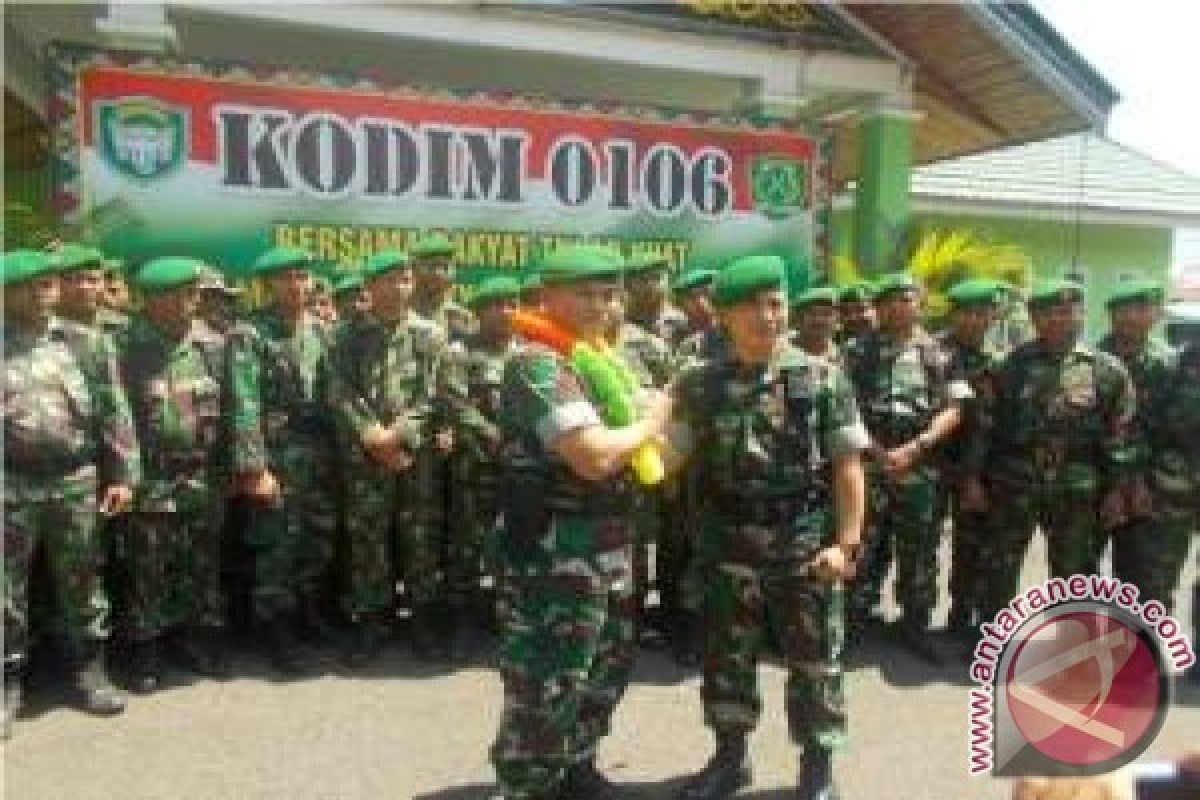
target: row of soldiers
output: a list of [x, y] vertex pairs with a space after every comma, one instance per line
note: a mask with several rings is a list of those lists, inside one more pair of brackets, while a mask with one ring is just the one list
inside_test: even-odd
[[[469, 310], [451, 301], [453, 244], [437, 234], [371, 258], [360, 278], [318, 291], [310, 253], [275, 247], [253, 265], [269, 296], [265, 310], [236, 314], [236, 291], [192, 258], [156, 259], [130, 275], [142, 298], [142, 311], [127, 320], [102, 307], [104, 255], [91, 248], [68, 244], [49, 254], [23, 252], [6, 255], [6, 487], [12, 505], [6, 545], [6, 709], [18, 707], [30, 612], [25, 579], [38, 546], [46, 552], [55, 593], [54, 633], [63, 639], [84, 707], [103, 713], [120, 709], [98, 653], [110, 623], [102, 573], [119, 571], [125, 633], [132, 645], [132, 686], [148, 692], [161, 683], [165, 654], [206, 675], [228, 672], [221, 632], [227, 617], [220, 536], [233, 496], [250, 511], [244, 532], [253, 615], [273, 664], [287, 673], [304, 671], [295, 633], [329, 637], [329, 586], [351, 633], [346, 660], [361, 665], [378, 651], [392, 618], [397, 576], [405, 586], [418, 655], [449, 657], [498, 534], [499, 392], [505, 364], [518, 349], [506, 316], [519, 302], [536, 303], [536, 289], [500, 276], [475, 288]], [[1195, 459], [1179, 429], [1194, 422], [1194, 355], [1159, 352], [1142, 309], [1162, 302], [1157, 287], [1128, 286], [1114, 299], [1113, 350], [1122, 350], [1147, 404], [1177, 412], [1133, 418], [1126, 372], [1079, 341], [1082, 290], [1066, 283], [1038, 289], [1028, 303], [1044, 351], [1072, 353], [1071, 370], [1050, 369], [1036, 358], [1004, 360], [986, 344], [1004, 291], [988, 284], [958, 287], [947, 333], [936, 341], [918, 326], [920, 291], [907, 276], [889, 276], [873, 286], [812, 290], [792, 297], [795, 343], [811, 354], [846, 367], [874, 441], [871, 534], [851, 604], [851, 631], [861, 629], [876, 599], [891, 549], [895, 549], [903, 641], [922, 657], [936, 659], [928, 636], [941, 517], [955, 517], [952, 629], [966, 631], [1007, 599], [1036, 518], [1051, 536], [1054, 571], [1090, 567], [1111, 535], [1118, 572], [1165, 601], [1177, 579], [1194, 513]], [[711, 303], [714, 273], [688, 269], [669, 285], [667, 262], [649, 255], [622, 264], [623, 291], [610, 295], [606, 335], [647, 387], [665, 387], [688, 367], [711, 360], [726, 344]], [[640, 496], [636, 513], [635, 603], [647, 595], [651, 541], [665, 624], [682, 659], [693, 660], [700, 649], [703, 553], [689, 534], [706, 515], [703, 489], [686, 470], [662, 492]], [[979, 597], [979, 548], [1002, 570], [988, 597]], [[987, 491], [1029, 500], [988, 510]], [[1171, 490], [1172, 503], [1154, 503], [1153, 496]], [[1139, 525], [1141, 534], [1111, 534]]]

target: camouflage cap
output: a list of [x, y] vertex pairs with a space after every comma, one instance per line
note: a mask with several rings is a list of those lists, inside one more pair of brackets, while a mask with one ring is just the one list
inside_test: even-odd
[[75, 243], [67, 243], [49, 253], [51, 260], [51, 268], [61, 274], [83, 269], [102, 269], [108, 267], [103, 253], [97, 248]]
[[1027, 303], [1029, 308], [1043, 308], [1066, 304], [1078, 303], [1083, 301], [1085, 292], [1083, 286], [1074, 281], [1063, 279], [1051, 279], [1038, 282], [1032, 288]]
[[1149, 279], [1136, 279], [1119, 283], [1110, 294], [1106, 301], [1106, 308], [1111, 309], [1125, 305], [1137, 303], [1145, 303], [1160, 304], [1165, 300], [1165, 291], [1163, 286], [1160, 282]]
[[790, 298], [790, 307], [794, 309], [803, 309], [818, 305], [836, 306], [837, 300], [837, 291], [831, 287], [813, 287]]
[[953, 307], [960, 308], [999, 305], [1001, 296], [1005, 289], [1001, 283], [988, 279], [968, 279], [955, 284], [946, 294]]
[[197, 259], [178, 256], [169, 256], [154, 259], [145, 263], [134, 273], [133, 280], [135, 286], [145, 294], [156, 295], [167, 293], [197, 281], [205, 265]]
[[409, 248], [408, 252], [413, 259], [440, 256], [453, 256], [455, 252], [454, 244], [445, 234], [435, 232], [420, 236]]
[[2, 269], [4, 286], [16, 285], [27, 282], [43, 275], [53, 273], [50, 256], [45, 252], [29, 249], [6, 251], [3, 255], [3, 264]]
[[727, 307], [744, 301], [765, 290], [783, 288], [785, 276], [785, 265], [781, 257], [770, 255], [752, 255], [736, 260], [722, 270], [714, 279], [713, 303], [720, 307]]
[[560, 247], [547, 256], [538, 269], [542, 284], [565, 283], [600, 278], [608, 278], [619, 276], [624, 270], [625, 263], [619, 251], [610, 247], [588, 244], [578, 244]]
[[363, 274], [365, 281], [399, 268], [410, 266], [410, 259], [408, 253], [400, 249], [389, 248], [377, 252], [365, 261]]
[[315, 260], [313, 254], [305, 249], [289, 246], [276, 246], [263, 253], [254, 263], [252, 267], [253, 274], [257, 276], [264, 276], [288, 269], [309, 267]]

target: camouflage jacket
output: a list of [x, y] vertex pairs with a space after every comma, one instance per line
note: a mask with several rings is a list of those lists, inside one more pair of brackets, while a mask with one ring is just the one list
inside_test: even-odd
[[1190, 498], [1193, 509], [1200, 505], [1200, 343], [1192, 342], [1180, 348], [1176, 355], [1174, 379], [1169, 384], [1159, 407], [1154, 410], [1153, 439], [1162, 442], [1161, 449], [1156, 450], [1152, 459], [1152, 481], [1159, 489]]
[[482, 418], [468, 403], [462, 346], [450, 344], [440, 327], [410, 311], [402, 321], [392, 326], [373, 315], [362, 315], [339, 328], [328, 358], [328, 398], [347, 463], [372, 468], [373, 463], [360, 444], [363, 433], [372, 426], [397, 427], [408, 451], [415, 454], [428, 446], [434, 433], [443, 428], [483, 430]]
[[966, 442], [971, 438], [973, 429], [979, 425], [981, 416], [991, 409], [995, 390], [996, 375], [1003, 360], [1002, 353], [985, 341], [982, 346], [967, 345], [956, 339], [949, 330], [938, 336], [939, 342], [948, 355], [947, 376], [950, 381], [964, 381], [970, 386], [971, 396], [961, 401], [962, 417], [957, 429], [941, 447], [940, 456], [944, 464], [958, 466], [965, 457]]
[[666, 304], [655, 318], [638, 318], [634, 315], [628, 315], [626, 322], [635, 326], [656, 337], [670, 347], [676, 347], [688, 335], [689, 325], [686, 315], [678, 309]]
[[717, 325], [710, 328], [692, 333], [681, 341], [675, 348], [673, 356], [673, 373], [678, 374], [689, 368], [703, 364], [715, 359], [723, 357], [727, 343], [724, 331]]
[[1188, 471], [1184, 454], [1188, 440], [1179, 438], [1179, 433], [1171, 423], [1179, 417], [1174, 407], [1187, 401], [1183, 399], [1187, 390], [1180, 371], [1179, 354], [1164, 341], [1151, 337], [1137, 353], [1123, 352], [1110, 334], [1097, 344], [1098, 348], [1120, 360], [1131, 378], [1136, 394], [1136, 411], [1131, 429], [1132, 467], [1140, 473], [1152, 472], [1172, 483], [1185, 478]]
[[500, 351], [477, 334], [462, 341], [465, 348], [464, 371], [469, 400], [477, 416], [477, 423], [464, 438], [460, 452], [465, 469], [464, 477], [472, 487], [492, 492], [496, 487], [498, 460], [502, 438], [500, 419], [501, 393], [505, 368], [508, 362], [520, 349], [520, 343], [514, 339]]
[[232, 406], [231, 461], [234, 472], [246, 472], [271, 467], [272, 451], [304, 441], [326, 446], [332, 430], [325, 403], [321, 397], [323, 358], [328, 343], [323, 330], [311, 315], [306, 315], [294, 330], [289, 331], [279, 313], [273, 309], [267, 309], [249, 317], [227, 334], [229, 381]]
[[[715, 513], [734, 524], [753, 522], [756, 515], [769, 514], [775, 505], [789, 510], [780, 514], [780, 520], [799, 509], [824, 513], [831, 501], [831, 463], [838, 458], [870, 444], [849, 380], [838, 367], [784, 343], [768, 365], [747, 366], [727, 357], [690, 369], [681, 376], [676, 387], [676, 412], [683, 449], [694, 459], [699, 481]], [[779, 520], [759, 519], [762, 524], [784, 524]]]
[[173, 338], [145, 317], [135, 317], [118, 341], [118, 361], [122, 379], [126, 387], [143, 456], [144, 478], [135, 497], [136, 511], [182, 511], [204, 506], [213, 491], [219, 491], [228, 444], [229, 398], [223, 382], [225, 353], [223, 340], [196, 321], [181, 338]]
[[635, 325], [625, 323], [620, 328], [613, 349], [635, 373], [641, 386], [661, 388], [669, 382], [672, 371], [670, 350], [665, 342], [658, 337]]
[[437, 307], [424, 307], [418, 299], [414, 301], [413, 311], [419, 316], [438, 325], [449, 340], [458, 340], [474, 334], [478, 329], [478, 323], [474, 313], [464, 306], [447, 297]]
[[972, 396], [967, 381], [949, 374], [949, 356], [939, 343], [923, 330], [919, 329], [908, 342], [899, 343], [877, 331], [857, 340], [845, 350], [847, 367], [865, 423], [874, 441], [882, 447], [894, 447], [910, 441], [928, 427], [933, 418], [950, 404], [960, 402]]
[[[844, 353], [842, 348], [835, 340], [831, 340], [828, 344], [823, 353], [808, 353], [815, 357], [823, 359], [836, 366], [844, 370], [846, 366]], [[789, 345], [799, 349], [808, 352], [802, 345], [799, 335], [795, 332], [791, 332], [788, 336]]]
[[4, 326], [4, 454], [6, 499], [31, 502], [58, 497], [88, 484], [135, 486], [141, 477], [140, 456], [127, 399], [109, 345], [100, 334], [88, 328], [52, 319], [44, 330], [32, 331]]
[[996, 374], [994, 395], [968, 442], [965, 463], [968, 472], [987, 473], [993, 479], [1021, 486], [1052, 485], [1071, 490], [1093, 491], [1129, 472], [1136, 454], [1130, 436], [1136, 405], [1134, 388], [1126, 370], [1117, 359], [1080, 341], [1064, 353], [1047, 351], [1038, 340], [1019, 346], [1006, 358]]

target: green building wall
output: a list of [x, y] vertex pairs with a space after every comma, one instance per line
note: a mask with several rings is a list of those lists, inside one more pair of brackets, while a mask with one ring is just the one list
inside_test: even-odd
[[[1172, 254], [1173, 228], [1087, 223], [1078, 227], [1072, 222], [1023, 218], [941, 214], [927, 214], [915, 211], [913, 223], [921, 228], [942, 230], [965, 229], [986, 241], [1021, 245], [1029, 256], [1038, 277], [1054, 277], [1076, 270], [1082, 278], [1088, 294], [1088, 337], [1097, 339], [1108, 328], [1104, 300], [1117, 282], [1132, 277], [1147, 277], [1167, 283]], [[835, 254], [850, 255], [853, 251], [853, 212], [839, 211], [834, 214], [832, 242]], [[1079, 258], [1075, 257], [1077, 240]]]

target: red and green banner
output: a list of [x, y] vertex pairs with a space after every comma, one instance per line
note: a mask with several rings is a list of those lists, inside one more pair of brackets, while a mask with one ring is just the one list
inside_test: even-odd
[[134, 260], [166, 252], [201, 255], [236, 273], [274, 241], [304, 246], [326, 261], [350, 268], [381, 246], [404, 246], [412, 235], [431, 228], [450, 232], [463, 266], [519, 268], [534, 262], [548, 249], [570, 240], [610, 241], [628, 250], [661, 252], [675, 265], [717, 266], [743, 253], [775, 253], [787, 259], [796, 282], [805, 282], [814, 265], [814, 219], [828, 201], [818, 142], [796, 129], [738, 119], [665, 111], [386, 86], [361, 76], [312, 74], [242, 65], [197, 64], [71, 48], [55, 51], [55, 118], [61, 167], [56, 202], [65, 216], [91, 231], [105, 249]]

